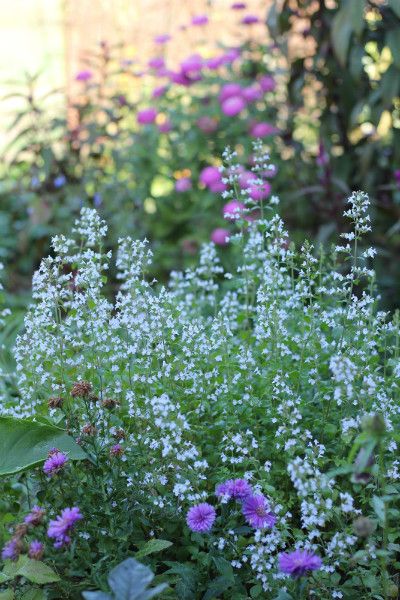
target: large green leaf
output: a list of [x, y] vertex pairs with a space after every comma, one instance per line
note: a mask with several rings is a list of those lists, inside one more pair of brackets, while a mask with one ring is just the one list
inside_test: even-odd
[[172, 544], [171, 542], [166, 540], [160, 539], [150, 539], [135, 555], [135, 559], [141, 558], [148, 555], [159, 552], [171, 546]]
[[12, 579], [19, 576], [24, 578], [33, 583], [43, 585], [45, 584], [59, 581], [60, 577], [56, 574], [54, 570], [44, 563], [40, 561], [31, 559], [25, 555], [21, 555], [17, 562], [7, 561], [4, 568], [3, 572], [7, 577]]
[[364, 26], [364, 11], [365, 5], [364, 1], [355, 2], [352, 0], [347, 0], [336, 14], [333, 20], [331, 31], [331, 37], [334, 50], [339, 61], [342, 66], [346, 65], [348, 53], [351, 37], [353, 32], [360, 35]]
[[18, 419], [10, 417], [0, 417], [0, 476], [15, 473], [36, 465], [45, 460], [50, 449], [55, 447], [68, 454], [69, 458], [73, 460], [80, 460], [88, 458], [86, 454], [64, 430], [55, 426], [41, 423], [28, 419]]

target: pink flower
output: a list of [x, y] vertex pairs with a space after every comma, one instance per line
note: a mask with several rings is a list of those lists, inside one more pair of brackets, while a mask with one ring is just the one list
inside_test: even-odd
[[224, 62], [224, 57], [222, 56], [218, 56], [220, 57], [213, 57], [206, 60], [205, 61], [205, 66], [211, 70], [215, 70], [219, 68]]
[[246, 8], [246, 3], [242, 2], [233, 2], [235, 3], [231, 4], [231, 9], [234, 10], [242, 10]]
[[265, 75], [260, 78], [258, 83], [264, 92], [268, 92], [273, 91], [276, 87], [276, 83], [272, 76], [266, 75]]
[[168, 86], [164, 85], [160, 85], [162, 86], [158, 86], [152, 90], [152, 97], [155, 98], [161, 97], [165, 94], [168, 89]]
[[192, 183], [190, 178], [188, 177], [183, 177], [179, 179], [178, 179], [175, 184], [175, 190], [178, 192], [184, 192], [188, 191], [192, 189]]
[[278, 133], [278, 129], [272, 125], [266, 122], [255, 122], [250, 126], [249, 133], [252, 137], [259, 138], [265, 137], [271, 135]]
[[271, 511], [266, 498], [261, 494], [255, 494], [247, 497], [244, 501], [242, 509], [247, 522], [254, 528], [259, 529], [266, 527], [272, 528], [276, 522], [276, 517]]
[[75, 78], [76, 81], [85, 82], [89, 81], [93, 76], [93, 74], [91, 70], [83, 70], [79, 72], [78, 72]]
[[200, 533], [204, 533], [210, 531], [214, 522], [216, 518], [216, 511], [210, 504], [206, 503], [202, 503], [191, 507], [188, 511], [186, 520], [189, 527], [192, 531]]
[[151, 124], [155, 122], [157, 115], [157, 110], [154, 108], [151, 107], [138, 111], [137, 116], [137, 122], [140, 124]]
[[203, 130], [203, 133], [213, 133], [218, 127], [218, 121], [215, 119], [211, 117], [204, 115], [197, 120], [197, 125], [202, 132]]
[[223, 246], [227, 245], [229, 241], [230, 233], [227, 229], [221, 228], [217, 228], [212, 231], [212, 232], [210, 237], [212, 242], [217, 245], [222, 246]]
[[258, 201], [262, 200], [266, 198], [270, 195], [271, 191], [271, 185], [267, 182], [262, 183], [264, 184], [258, 185], [256, 184], [250, 185], [249, 191], [249, 195], [253, 200]]
[[223, 208], [223, 215], [225, 219], [230, 220], [236, 220], [243, 216], [243, 210], [245, 209], [245, 205], [243, 203], [236, 200], [232, 200], [226, 204]]
[[162, 35], [158, 35], [154, 38], [154, 42], [157, 44], [162, 45], [166, 43], [171, 40], [171, 35], [167, 34], [160, 34]]
[[221, 106], [222, 112], [226, 115], [232, 117], [238, 115], [246, 106], [246, 101], [240, 96], [232, 96], [224, 101]]
[[240, 173], [238, 182], [241, 189], [248, 189], [250, 186], [251, 182], [253, 182], [258, 178], [255, 174], [250, 171], [245, 170]]
[[163, 57], [155, 57], [151, 59], [147, 63], [149, 68], [158, 70], [158, 69], [165, 67], [165, 62]]
[[192, 18], [191, 23], [191, 24], [195, 26], [199, 26], [206, 25], [207, 24], [209, 20], [207, 16], [208, 15], [203, 14], [201, 15], [197, 15]]
[[252, 495], [252, 489], [249, 483], [244, 479], [232, 479], [225, 482], [217, 486], [216, 491], [216, 495], [219, 497], [225, 497], [228, 499], [244, 500], [250, 495]]
[[242, 95], [247, 102], [253, 102], [261, 99], [263, 95], [263, 92], [261, 88], [257, 85], [253, 85], [251, 86], [245, 87], [242, 91]]
[[219, 96], [219, 100], [221, 104], [222, 103], [229, 98], [235, 96], [240, 96], [242, 91], [242, 87], [239, 84], [235, 83], [227, 83], [229, 84], [224, 84], [221, 88]]
[[229, 50], [223, 55], [223, 59], [224, 63], [229, 64], [233, 62], [238, 58], [240, 57], [241, 53], [241, 49], [239, 48], [233, 48]]
[[181, 62], [180, 67], [183, 74], [187, 76], [191, 76], [192, 74], [197, 75], [200, 70], [202, 69], [203, 65], [203, 61], [202, 57], [198, 54], [193, 54]]
[[199, 179], [201, 183], [208, 187], [214, 183], [220, 182], [222, 177], [218, 167], [208, 166], [201, 171]]

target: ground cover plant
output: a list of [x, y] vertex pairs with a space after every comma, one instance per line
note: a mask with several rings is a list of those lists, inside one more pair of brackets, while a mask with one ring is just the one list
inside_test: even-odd
[[[203, 245], [197, 267], [172, 274], [168, 286], [161, 286], [147, 277], [152, 256], [147, 242], [121, 237], [116, 258], [107, 249], [107, 226], [95, 210], [84, 207], [70, 237], [55, 236], [52, 256], [44, 259], [33, 280], [33, 302], [15, 350], [17, 365], [15, 391], [4, 393], [0, 423], [1, 525], [3, 569], [0, 575], [3, 598], [79, 598], [105, 598], [124, 593], [114, 588], [113, 568], [127, 569], [126, 560], [132, 557], [155, 572], [155, 589], [146, 587], [153, 577], [147, 570], [142, 592], [178, 599], [244, 598], [302, 599], [306, 598], [385, 599], [398, 597], [399, 529], [399, 318], [378, 311], [372, 262], [375, 251], [362, 243], [370, 229], [368, 196], [354, 191], [347, 203], [348, 230], [328, 253], [308, 242], [295, 248], [277, 211], [279, 198], [266, 192], [266, 178], [272, 167], [259, 142], [255, 144], [253, 174], [244, 190], [239, 184], [243, 171], [234, 152], [225, 151], [223, 176], [225, 209], [232, 221], [231, 244], [237, 266], [226, 272], [221, 265], [215, 243]], [[121, 287], [113, 299], [105, 293], [110, 262], [115, 259]]]

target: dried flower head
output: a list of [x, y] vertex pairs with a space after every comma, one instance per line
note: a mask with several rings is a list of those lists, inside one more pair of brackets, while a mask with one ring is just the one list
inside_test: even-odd
[[71, 391], [71, 396], [74, 397], [87, 398], [92, 390], [92, 384], [86, 381], [79, 381], [74, 383], [72, 388]]

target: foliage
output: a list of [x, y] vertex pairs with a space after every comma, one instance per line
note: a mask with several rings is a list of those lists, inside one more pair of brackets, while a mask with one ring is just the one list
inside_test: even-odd
[[113, 596], [99, 592], [84, 592], [82, 597], [86, 600], [148, 600], [159, 594], [167, 585], [161, 584], [152, 589], [147, 589], [154, 577], [154, 575], [149, 568], [143, 565], [134, 559], [128, 558], [110, 572], [108, 579], [109, 585], [113, 592]]
[[[351, 194], [345, 214], [353, 226], [329, 252], [308, 243], [296, 249], [276, 211], [278, 199], [261, 195], [271, 164], [257, 144], [253, 178], [261, 199], [254, 201], [254, 187], [240, 191], [238, 183], [242, 172], [234, 153], [225, 152], [224, 184], [229, 188], [225, 199], [236, 203], [239, 212], [232, 219], [232, 248], [237, 266], [224, 271], [214, 244], [204, 245], [196, 268], [173, 273], [166, 288], [147, 279], [152, 254], [147, 243], [121, 238], [115, 264], [121, 286], [112, 300], [105, 291], [111, 257], [106, 240], [107, 227], [95, 211], [84, 207], [70, 237], [58, 236], [53, 239], [53, 255], [43, 260], [33, 280], [33, 303], [16, 346], [19, 398], [3, 400], [3, 412], [18, 418], [43, 418], [63, 426], [89, 457], [87, 461], [71, 461], [52, 450], [45, 464], [4, 482], [4, 501], [13, 505], [14, 515], [7, 519], [6, 553], [25, 554], [34, 537], [42, 545], [43, 559], [61, 579], [45, 586], [48, 598], [76, 598], [82, 589], [108, 590], [107, 572], [128, 556], [142, 557], [157, 574], [157, 585], [169, 582], [161, 597], [182, 599], [244, 598], [396, 598], [399, 548], [399, 461], [397, 457], [399, 416], [400, 320], [377, 310], [372, 250], [362, 242], [369, 231], [368, 198], [362, 191]], [[291, 558], [293, 550], [300, 550], [304, 568], [297, 577], [298, 563]], [[19, 486], [17, 502], [9, 482]]]
[[377, 246], [379, 262], [377, 266], [380, 288], [385, 293], [389, 288], [391, 296], [384, 299], [393, 307], [393, 297], [398, 295], [398, 270], [400, 183], [400, 46], [400, 14], [398, 1], [381, 2], [370, 0], [307, 1], [289, 0], [276, 0], [272, 5], [268, 19], [270, 32], [289, 58], [289, 73], [287, 89], [292, 124], [287, 126], [294, 138], [303, 146], [302, 157], [306, 164], [315, 163], [318, 185], [310, 184], [313, 179], [309, 170], [301, 184], [297, 199], [304, 197], [302, 220], [306, 227], [310, 219], [319, 226], [321, 236], [331, 233], [335, 226], [340, 230], [344, 191], [361, 188], [371, 193], [374, 208], [375, 232], [373, 243]]

